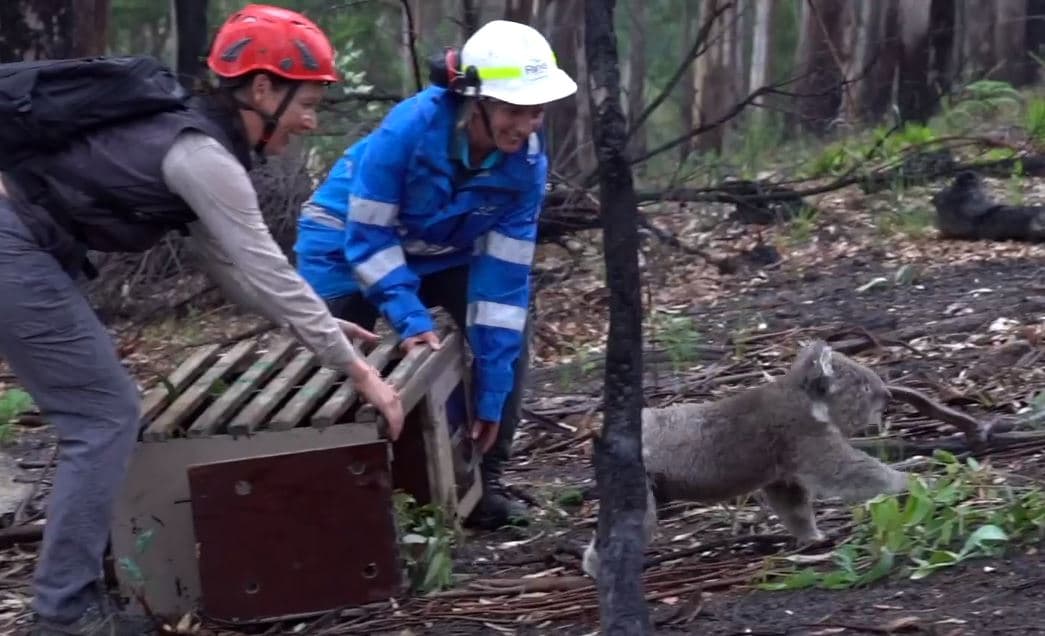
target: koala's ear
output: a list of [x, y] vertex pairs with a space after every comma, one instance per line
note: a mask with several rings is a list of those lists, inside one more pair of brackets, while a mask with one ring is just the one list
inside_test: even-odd
[[819, 341], [810, 344], [802, 371], [802, 386], [812, 394], [818, 396], [825, 396], [832, 387], [835, 377], [835, 373], [831, 359], [833, 351], [825, 342]]

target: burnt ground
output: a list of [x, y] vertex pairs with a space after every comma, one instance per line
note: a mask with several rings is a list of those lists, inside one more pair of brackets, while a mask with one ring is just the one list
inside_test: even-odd
[[[648, 210], [656, 224], [689, 245], [724, 254], [741, 253], [760, 241], [778, 252], [781, 259], [769, 265], [746, 264], [727, 276], [701, 259], [647, 237], [642, 258], [648, 329], [646, 403], [708, 399], [763, 382], [786, 367], [802, 340], [818, 336], [846, 348], [893, 383], [918, 387], [938, 400], [981, 419], [1013, 420], [1044, 387], [1045, 246], [983, 242], [941, 242], [922, 226], [898, 231], [887, 203], [844, 190], [814, 201], [820, 211], [812, 222], [765, 228], [699, 221], [702, 210], [663, 208]], [[455, 548], [455, 589], [327, 616], [311, 633], [352, 634], [588, 634], [598, 632], [596, 591], [579, 570], [579, 553], [593, 531], [598, 503], [593, 481], [591, 434], [600, 423], [601, 368], [598, 355], [607, 314], [598, 234], [580, 235], [569, 247], [544, 247], [540, 255], [539, 325], [526, 420], [517, 438], [506, 481], [532, 506], [533, 524], [489, 533], [466, 532]], [[769, 558], [797, 550], [773, 518], [767, 518], [755, 507], [672, 505], [650, 550], [644, 585], [658, 633], [743, 634], [1045, 634], [1043, 543], [1014, 546], [1002, 557], [971, 561], [918, 581], [895, 576], [861, 590], [760, 592], [750, 586]], [[0, 626], [24, 614], [35, 544], [30, 543], [4, 551], [0, 575]], [[887, 413], [890, 439], [953, 441], [954, 429], [894, 402]], [[1033, 442], [976, 455], [996, 467], [1040, 482], [1045, 476], [1041, 443]], [[128, 363], [145, 377], [163, 363], [179, 324], [153, 327]], [[45, 466], [52, 450], [46, 428], [21, 428], [11, 455]], [[849, 510], [820, 501], [817, 515], [835, 543], [846, 539]], [[241, 331], [244, 320], [213, 312], [203, 322], [219, 333]], [[669, 326], [664, 316], [693, 319], [690, 327]], [[826, 553], [831, 544], [805, 549], [806, 555]], [[193, 332], [207, 331], [196, 318]], [[288, 623], [269, 633], [295, 629]]]

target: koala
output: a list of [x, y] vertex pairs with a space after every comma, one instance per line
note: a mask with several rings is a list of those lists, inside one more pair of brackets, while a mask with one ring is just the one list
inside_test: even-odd
[[[834, 350], [822, 341], [814, 341], [801, 349], [789, 370], [775, 381], [743, 391], [719, 401], [642, 409], [643, 459], [646, 473], [647, 505], [644, 529], [647, 544], [657, 527], [656, 505], [675, 500], [716, 503], [758, 491], [789, 533], [803, 544], [817, 541], [825, 537], [816, 527], [812, 504], [814, 498], [838, 497], [850, 504], [864, 501], [882, 493], [905, 492], [909, 477], [850, 445], [847, 438], [868, 427], [878, 427], [891, 396], [885, 383], [875, 372]], [[584, 552], [582, 570], [594, 579], [598, 573], [598, 558], [594, 535]]]

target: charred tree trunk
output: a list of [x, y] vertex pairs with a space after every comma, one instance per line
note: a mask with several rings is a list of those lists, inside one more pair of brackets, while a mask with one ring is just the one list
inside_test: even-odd
[[1033, 83], [1041, 77], [1041, 68], [1029, 54], [1033, 54], [1040, 57], [1043, 53], [1042, 49], [1045, 45], [1045, 0], [1027, 0], [1027, 19], [1025, 35], [1025, 44], [1027, 52], [1027, 83]]
[[899, 75], [897, 91], [897, 106], [901, 121], [926, 122], [931, 114], [932, 104], [932, 92], [929, 83], [929, 32], [931, 3], [924, 0], [900, 0], [900, 21], [902, 57], [899, 67]]
[[604, 425], [596, 446], [595, 462], [600, 506], [597, 540], [600, 557], [598, 588], [602, 630], [603, 634], [632, 636], [650, 633], [649, 611], [644, 598], [642, 579], [644, 543], [643, 526], [646, 504], [645, 478], [641, 450], [642, 366], [642, 308], [638, 256], [637, 201], [626, 147], [627, 127], [621, 103], [618, 54], [613, 18], [615, 0], [586, 0], [585, 50], [590, 72], [593, 135], [598, 161], [605, 266], [609, 294], [609, 328], [605, 370]]
[[526, 24], [530, 24], [535, 11], [534, 0], [507, 0], [504, 19]]
[[204, 77], [205, 65], [202, 60], [206, 57], [207, 41], [207, 0], [175, 0], [175, 19], [177, 31], [177, 73], [182, 84], [191, 90]]
[[461, 26], [462, 30], [462, 41], [467, 40], [479, 27], [480, 18], [479, 13], [479, 9], [475, 0], [462, 0], [462, 22]]
[[892, 102], [900, 50], [899, 15], [898, 0], [883, 0], [879, 2], [866, 3], [863, 7], [868, 20], [865, 47], [859, 55], [857, 65], [860, 70], [866, 69], [866, 76], [857, 86], [857, 111], [864, 122], [876, 122], [886, 114]]
[[6, 0], [0, 3], [0, 62], [42, 59], [49, 59], [69, 57], [72, 49], [73, 27], [73, 9], [71, 0]]
[[8, 0], [0, 3], [0, 62], [90, 56], [104, 54], [106, 49], [110, 0]]
[[800, 44], [797, 54], [797, 74], [803, 77], [797, 84], [797, 90], [802, 96], [796, 107], [798, 119], [792, 123], [810, 132], [819, 133], [825, 132], [838, 114], [842, 96], [842, 69], [839, 57], [844, 37], [842, 20], [845, 12], [845, 3], [840, 0], [806, 0], [803, 4], [803, 15]]
[[110, 0], [73, 0], [73, 15], [74, 21], [70, 56], [79, 57], [101, 55], [105, 53], [107, 48], [107, 38], [110, 7]]

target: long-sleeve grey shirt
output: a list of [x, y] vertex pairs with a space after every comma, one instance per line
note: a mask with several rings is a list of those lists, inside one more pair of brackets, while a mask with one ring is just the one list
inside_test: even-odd
[[192, 208], [199, 220], [189, 226], [190, 237], [204, 267], [231, 299], [292, 330], [307, 348], [315, 352], [324, 366], [343, 370], [360, 356], [311, 286], [298, 274], [272, 237], [263, 219], [253, 185], [246, 171], [236, 158], [214, 139], [196, 131], [187, 131], [178, 137], [163, 160], [162, 171], [166, 185]]

